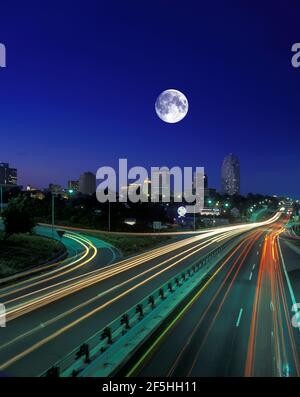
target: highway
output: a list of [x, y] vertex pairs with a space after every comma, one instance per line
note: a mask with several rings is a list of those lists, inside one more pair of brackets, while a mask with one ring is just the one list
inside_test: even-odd
[[[296, 284], [290, 285], [289, 269], [285, 275], [285, 262], [283, 258], [287, 256], [288, 247], [279, 240], [279, 236], [285, 232], [283, 221], [275, 223], [266, 230], [261, 227], [253, 238], [245, 238], [233, 255], [229, 255], [222, 263], [223, 269], [214, 277], [213, 282], [208, 281], [206, 286], [192, 295], [189, 302], [181, 309], [175, 319], [163, 329], [147, 348], [126, 370], [125, 375], [130, 376], [260, 376], [300, 376], [300, 360], [299, 329], [292, 326], [292, 317], [294, 313], [291, 309], [294, 302], [293, 293], [296, 288]], [[300, 269], [298, 256], [298, 267], [294, 261], [298, 274]], [[299, 288], [297, 296], [299, 300]]]
[[[59, 266], [59, 272], [55, 273], [56, 268], [9, 286], [0, 289], [0, 298], [7, 308], [7, 327], [1, 329], [0, 356], [0, 370], [5, 374], [13, 376], [37, 376], [119, 315], [127, 310], [141, 299], [180, 271], [194, 262], [199, 261], [202, 256], [221, 244], [231, 241], [241, 234], [245, 234], [245, 243], [258, 244], [257, 235], [266, 233], [275, 218], [268, 223], [243, 225], [217, 229], [182, 239], [124, 260], [117, 260], [113, 263], [100, 261], [102, 250], [96, 247], [100, 242], [83, 235], [67, 233], [73, 238], [80, 240], [88, 249], [88, 253], [79, 267], [77, 263], [69, 268]], [[206, 291], [202, 300], [209, 299], [210, 294]], [[218, 277], [214, 283], [214, 289], [218, 282]], [[88, 260], [88, 265], [82, 263]]]
[[[68, 277], [72, 273], [73, 276], [83, 274], [89, 271], [114, 262], [120, 255], [118, 251], [108, 244], [100, 240], [90, 237], [84, 240], [79, 234], [69, 233], [65, 233], [61, 240], [55, 230], [49, 227], [37, 226], [35, 229], [35, 233], [44, 237], [60, 240], [66, 248], [67, 256], [64, 260], [58, 261], [54, 263], [38, 266], [9, 277], [0, 280], [0, 287], [7, 284], [9, 288], [5, 288], [5, 292], [11, 289], [15, 292], [17, 286], [21, 285], [24, 290], [29, 285], [33, 286], [33, 282], [39, 280], [40, 284], [46, 277], [53, 276], [52, 280], [63, 276]], [[3, 229], [3, 224], [0, 222], [0, 229]], [[19, 282], [22, 278], [23, 282]]]

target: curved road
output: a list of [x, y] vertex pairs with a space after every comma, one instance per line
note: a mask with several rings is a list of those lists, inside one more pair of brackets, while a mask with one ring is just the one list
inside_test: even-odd
[[[116, 317], [127, 310], [141, 299], [166, 281], [216, 247], [244, 233], [257, 229], [257, 224], [222, 228], [189, 237], [146, 252], [137, 256], [112, 263], [103, 265], [103, 250], [97, 248], [98, 241], [82, 235], [67, 233], [65, 238], [75, 238], [88, 248], [87, 256], [79, 262], [81, 266], [71, 270], [61, 267], [57, 274], [48, 272], [12, 286], [0, 289], [0, 299], [7, 307], [7, 328], [1, 328], [0, 357], [0, 370], [11, 376], [35, 376], [41, 374], [55, 362], [60, 359], [106, 325]], [[262, 224], [265, 230], [275, 219]], [[90, 258], [89, 263], [81, 264]]]

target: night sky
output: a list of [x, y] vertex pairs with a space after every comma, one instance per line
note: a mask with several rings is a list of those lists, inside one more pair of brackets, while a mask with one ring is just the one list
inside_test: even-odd
[[[98, 167], [106, 165], [116, 166], [120, 157], [128, 158], [130, 166], [204, 166], [211, 187], [220, 188], [220, 168], [224, 156], [232, 151], [240, 158], [242, 193], [254, 192], [300, 196], [299, 172], [300, 168], [300, 70], [291, 66], [291, 44], [300, 41], [300, 5], [295, 1], [214, 1], [140, 0], [28, 1], [0, 0], [0, 41], [7, 47], [7, 68], [0, 68], [0, 159], [18, 168], [20, 184], [46, 187], [49, 182], [65, 185], [68, 179], [77, 179], [83, 171], [96, 171]], [[154, 102], [161, 91], [173, 87], [183, 92], [189, 100], [189, 112], [186, 118], [177, 124], [165, 124], [155, 115]]]

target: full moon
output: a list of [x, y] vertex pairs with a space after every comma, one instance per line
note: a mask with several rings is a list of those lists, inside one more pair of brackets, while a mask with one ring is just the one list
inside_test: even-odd
[[162, 92], [158, 97], [155, 104], [155, 109], [157, 114], [159, 118], [165, 122], [170, 123], [175, 123], [181, 121], [186, 115], [188, 111], [188, 103], [187, 99], [184, 94], [177, 90], [173, 89], [169, 89]]

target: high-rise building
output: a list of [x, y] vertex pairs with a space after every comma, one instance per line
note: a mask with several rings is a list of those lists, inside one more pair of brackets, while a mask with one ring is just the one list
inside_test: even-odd
[[27, 185], [26, 187], [26, 191], [29, 196], [29, 197], [38, 199], [43, 200], [45, 198], [45, 194], [40, 190], [31, 185]]
[[74, 192], [78, 192], [79, 190], [79, 181], [77, 180], [69, 180], [68, 183], [68, 189], [74, 191]]
[[135, 195], [135, 194], [139, 195], [141, 192], [141, 184], [132, 182], [134, 183], [130, 183], [128, 186], [124, 187], [121, 188], [122, 195], [126, 197], [126, 194], [129, 199], [131, 199], [129, 198]]
[[146, 197], [150, 197], [151, 195], [151, 179], [148, 179], [148, 178], [144, 180], [142, 187], [142, 194], [146, 196]]
[[[204, 175], [203, 176], [203, 187], [204, 189], [208, 188], [208, 178], [207, 174], [202, 175], [204, 174], [201, 172], [200, 171], [200, 176]], [[196, 172], [194, 172], [193, 187], [194, 190], [196, 187], [197, 176]]]
[[90, 195], [94, 194], [96, 191], [96, 176], [91, 172], [86, 172], [82, 174], [79, 179], [79, 192], [83, 194]]
[[17, 185], [17, 169], [13, 168], [10, 168], [8, 163], [0, 163], [0, 185]]
[[203, 178], [204, 180], [204, 189], [208, 188], [208, 178], [207, 174], [204, 174]]
[[163, 201], [168, 199], [171, 193], [170, 182], [170, 170], [164, 167], [162, 167], [162, 168], [156, 171], [151, 171], [151, 193], [152, 197], [156, 199], [162, 198], [162, 202]]
[[239, 159], [232, 153], [224, 158], [221, 171], [221, 190], [223, 194], [231, 195], [240, 194], [240, 166]]

